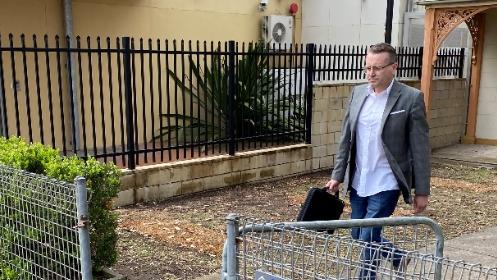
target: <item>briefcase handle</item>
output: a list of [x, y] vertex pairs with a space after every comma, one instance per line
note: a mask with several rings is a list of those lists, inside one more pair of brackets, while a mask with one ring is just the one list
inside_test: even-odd
[[339, 191], [337, 191], [334, 193], [332, 193], [328, 192], [329, 187], [328, 189], [328, 187], [323, 187], [322, 190], [323, 190], [338, 198], [339, 198]]

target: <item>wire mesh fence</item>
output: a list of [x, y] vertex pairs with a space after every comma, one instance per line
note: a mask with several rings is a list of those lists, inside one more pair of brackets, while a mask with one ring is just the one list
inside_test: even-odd
[[[58, 181], [42, 176], [3, 166], [0, 166], [0, 279], [89, 279], [82, 276], [82, 269], [89, 264], [82, 265], [81, 259], [80, 228], [78, 224], [76, 190], [75, 185]], [[89, 247], [87, 245], [85, 255], [89, 253]]]
[[[277, 224], [248, 219], [234, 219], [232, 215], [228, 220], [228, 224], [241, 226], [236, 229], [228, 227], [228, 238], [223, 255], [223, 279], [343, 279], [497, 279], [497, 271], [480, 265], [473, 265], [462, 262], [456, 262], [443, 258], [443, 236], [439, 227], [432, 220], [422, 217], [411, 217], [376, 219], [286, 223]], [[380, 242], [365, 242], [351, 238], [353, 230], [379, 226], [383, 228], [382, 235], [384, 239]], [[335, 229], [332, 235], [321, 229]]]

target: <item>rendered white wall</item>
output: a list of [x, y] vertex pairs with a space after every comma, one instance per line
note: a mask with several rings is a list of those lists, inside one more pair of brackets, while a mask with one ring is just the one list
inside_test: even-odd
[[476, 138], [485, 139], [497, 139], [497, 73], [497, 35], [493, 27], [497, 26], [497, 10], [495, 9], [487, 13], [485, 27], [484, 44], [482, 70], [481, 76], [479, 97], [477, 113]]
[[[369, 45], [375, 43], [384, 41], [387, 0], [302, 0], [302, 43], [334, 44], [351, 45]], [[399, 45], [402, 39], [403, 21], [403, 16], [405, 9], [405, 0], [395, 1], [392, 28], [392, 45]]]

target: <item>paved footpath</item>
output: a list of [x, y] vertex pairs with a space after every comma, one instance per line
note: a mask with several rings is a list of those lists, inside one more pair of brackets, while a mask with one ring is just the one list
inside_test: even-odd
[[444, 256], [452, 260], [463, 260], [469, 263], [478, 263], [488, 267], [497, 267], [497, 227], [493, 227], [483, 231], [465, 235], [449, 240], [445, 241], [444, 252]]
[[480, 166], [484, 166], [492, 168], [497, 168], [497, 146], [481, 145], [470, 145], [459, 144], [435, 150], [432, 154], [432, 159], [435, 161], [449, 161], [456, 162], [460, 164], [467, 164]]

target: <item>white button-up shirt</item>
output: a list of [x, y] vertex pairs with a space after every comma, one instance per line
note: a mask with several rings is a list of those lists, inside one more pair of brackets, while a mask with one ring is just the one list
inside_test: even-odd
[[358, 117], [356, 128], [356, 170], [353, 179], [353, 187], [359, 196], [364, 197], [373, 195], [383, 191], [394, 190], [399, 190], [397, 181], [386, 158], [382, 143], [381, 134], [381, 121], [388, 97], [393, 84], [393, 79], [388, 88], [376, 96], [373, 89], [370, 85], [368, 88], [368, 95], [362, 107]]

